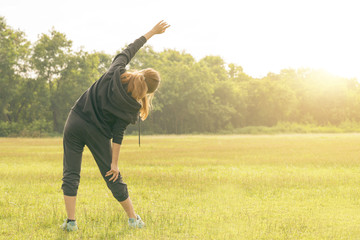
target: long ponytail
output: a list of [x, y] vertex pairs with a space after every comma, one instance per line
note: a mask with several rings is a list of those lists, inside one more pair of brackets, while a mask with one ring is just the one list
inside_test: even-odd
[[134, 72], [126, 72], [122, 74], [120, 78], [122, 83], [128, 83], [128, 87], [127, 91], [130, 92], [132, 97], [141, 103], [142, 107], [140, 109], [140, 116], [142, 120], [146, 119], [149, 113], [150, 106], [153, 93], [147, 95], [148, 91], [148, 86], [145, 80], [145, 76], [142, 72], [138, 72], [136, 71]]

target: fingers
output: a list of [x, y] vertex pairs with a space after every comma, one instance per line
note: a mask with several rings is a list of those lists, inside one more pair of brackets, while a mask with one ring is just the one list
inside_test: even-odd
[[161, 21], [157, 23], [157, 25], [161, 25], [164, 21], [165, 20], [161, 20]]
[[[113, 170], [109, 170], [105, 175], [105, 177], [107, 177], [114, 174], [114, 171]], [[110, 181], [110, 180], [109, 179], [109, 181]]]
[[120, 173], [113, 173], [113, 176], [108, 180], [111, 181], [113, 180], [114, 183], [118, 178], [119, 174]]
[[160, 24], [161, 28], [165, 29], [169, 27], [170, 25], [166, 22], [161, 22]]
[[111, 181], [115, 178], [116, 174], [117, 173], [111, 173], [113, 174], [111, 178], [108, 180]]
[[162, 33], [169, 27], [171, 26], [166, 22], [163, 20], [162, 20], [154, 27], [158, 28], [161, 33]]
[[162, 30], [164, 33], [166, 29], [170, 27], [170, 25], [167, 25], [163, 27]]
[[163, 27], [162, 32], [163, 33], [164, 33], [166, 29], [170, 27], [170, 25], [167, 25]]
[[119, 173], [117, 173], [115, 179], [112, 181], [114, 182], [118, 179]]
[[113, 176], [108, 180], [111, 181], [114, 179], [115, 175], [114, 173]]
[[109, 180], [109, 181], [113, 181], [114, 182], [118, 179], [119, 175], [119, 172], [118, 172], [111, 170], [107, 172], [105, 176], [106, 177], [112, 175], [110, 179]]
[[111, 170], [107, 172], [105, 176], [106, 177], [112, 174]]

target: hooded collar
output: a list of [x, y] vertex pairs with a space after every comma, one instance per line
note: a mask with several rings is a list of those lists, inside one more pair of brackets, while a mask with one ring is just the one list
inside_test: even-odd
[[138, 113], [141, 107], [141, 104], [130, 95], [124, 87], [120, 79], [120, 68], [117, 68], [114, 73], [111, 80], [111, 86], [108, 93], [113, 106], [118, 106], [117, 108], [122, 111], [132, 113]]

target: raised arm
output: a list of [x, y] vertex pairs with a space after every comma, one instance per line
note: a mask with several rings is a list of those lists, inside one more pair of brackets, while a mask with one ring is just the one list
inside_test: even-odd
[[128, 45], [126, 49], [125, 49], [115, 57], [109, 69], [109, 72], [114, 72], [116, 68], [121, 67], [121, 68], [125, 68], [126, 66], [131, 60], [135, 55], [138, 50], [147, 42], [146, 38], [143, 36], [134, 41], [134, 42]]
[[161, 21], [159, 23], [154, 26], [151, 30], [139, 38], [137, 39], [132, 43], [128, 45], [128, 47], [115, 57], [110, 67], [109, 72], [113, 71], [117, 68], [120, 67], [125, 68], [126, 66], [131, 60], [135, 55], [140, 48], [146, 43], [146, 41], [156, 34], [160, 34], [164, 33], [167, 28], [171, 26], [166, 23], [167, 22]]

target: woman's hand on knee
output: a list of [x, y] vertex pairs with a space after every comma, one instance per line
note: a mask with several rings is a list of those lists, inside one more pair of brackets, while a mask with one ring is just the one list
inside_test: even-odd
[[117, 165], [115, 164], [111, 164], [111, 169], [106, 173], [105, 177], [111, 176], [112, 174], [112, 176], [109, 180], [109, 181], [113, 181], [114, 182], [119, 178], [120, 172]]

